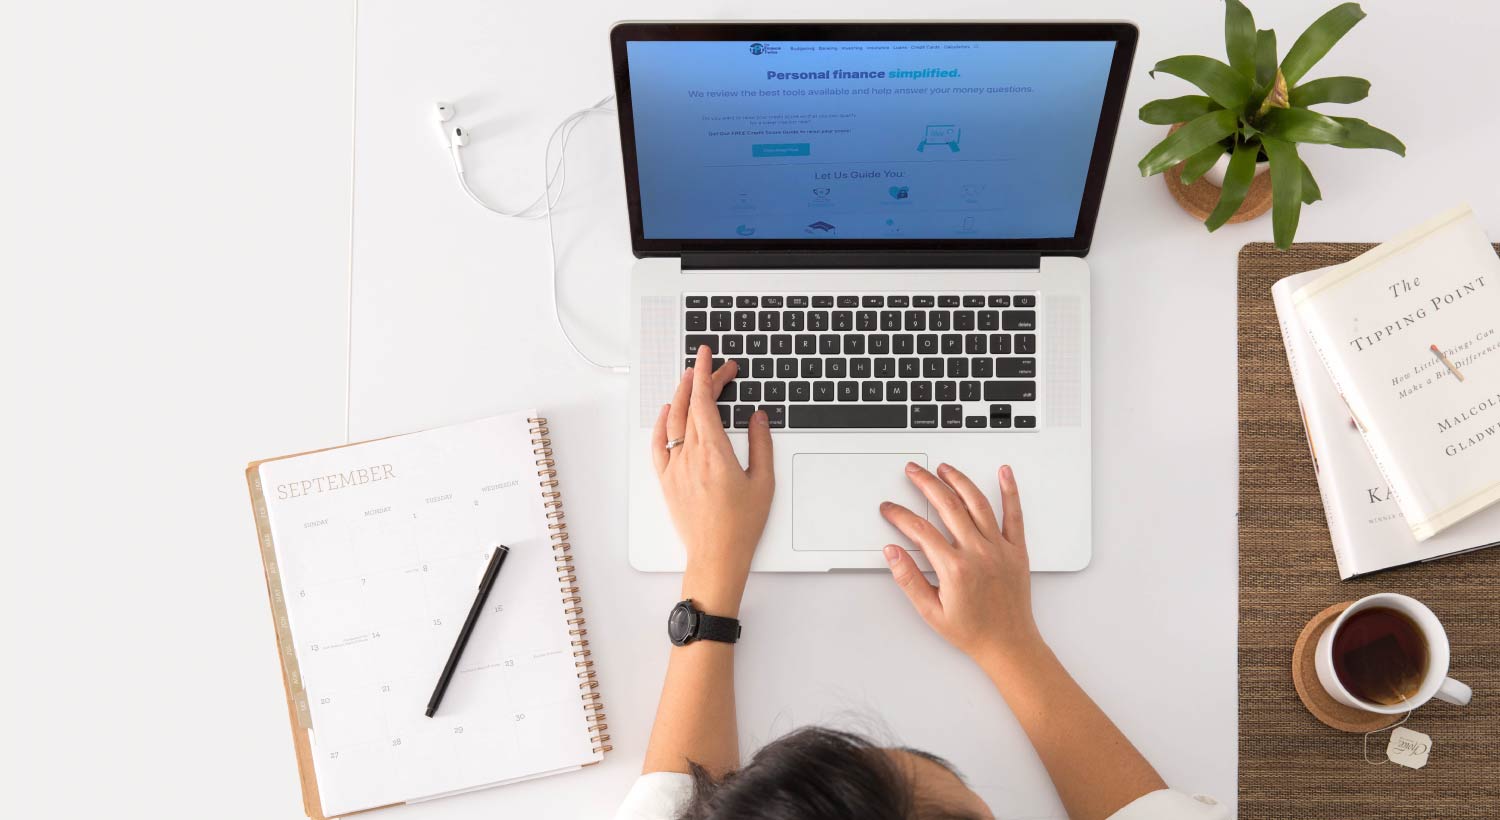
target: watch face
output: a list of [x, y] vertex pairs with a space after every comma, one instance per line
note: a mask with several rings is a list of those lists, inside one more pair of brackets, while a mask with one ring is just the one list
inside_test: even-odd
[[669, 637], [674, 644], [681, 645], [687, 642], [693, 637], [696, 630], [697, 614], [687, 602], [681, 602], [675, 606], [669, 616], [669, 621], [668, 625]]

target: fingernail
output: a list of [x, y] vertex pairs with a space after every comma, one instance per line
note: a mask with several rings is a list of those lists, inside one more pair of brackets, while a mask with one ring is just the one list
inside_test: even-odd
[[704, 355], [710, 353], [708, 345], [700, 345], [697, 351], [699, 355]]
[[879, 509], [883, 512], [888, 510], [894, 506], [893, 502], [884, 501], [879, 504]]
[[919, 472], [923, 469], [919, 465], [914, 462], [910, 461], [906, 464], [905, 471], [910, 474]]
[[670, 403], [662, 405], [662, 412], [670, 412], [671, 405]]
[[894, 565], [898, 563], [900, 559], [900, 548], [893, 545], [887, 545], [883, 551], [886, 559], [890, 565]]
[[1003, 478], [1009, 483], [1014, 483], [1014, 477], [1012, 469], [1008, 464], [1002, 466], [1001, 471]]
[[947, 463], [942, 463], [938, 466], [937, 471], [938, 473], [942, 474], [952, 469]]
[[768, 425], [768, 416], [766, 412], [762, 410], [757, 410], [752, 415], [752, 421], [758, 425]]

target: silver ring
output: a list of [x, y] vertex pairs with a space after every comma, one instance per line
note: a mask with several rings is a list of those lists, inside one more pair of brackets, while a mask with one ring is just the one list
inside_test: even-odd
[[665, 448], [667, 451], [671, 451], [675, 447], [681, 446], [684, 442], [684, 438], [677, 438], [670, 440], [666, 443]]

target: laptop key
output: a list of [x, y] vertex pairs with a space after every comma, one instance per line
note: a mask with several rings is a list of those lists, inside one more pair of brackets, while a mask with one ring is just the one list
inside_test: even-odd
[[987, 419], [983, 416], [967, 416], [964, 420], [964, 424], [965, 428], [985, 428], [987, 425]]
[[837, 386], [837, 400], [841, 402], [852, 402], [859, 400], [859, 383], [854, 381], [840, 381]]
[[871, 359], [862, 357], [858, 358], [854, 358], [850, 360], [850, 377], [857, 379], [868, 379], [871, 374]]
[[898, 355], [909, 354], [914, 353], [914, 341], [915, 337], [911, 334], [897, 334], [892, 337], [893, 343], [892, 352]]
[[874, 359], [874, 376], [878, 379], [889, 379], [895, 377], [896, 367], [896, 359], [889, 357], [882, 357]]
[[829, 329], [829, 313], [826, 311], [815, 311], [807, 312], [807, 329], [813, 331], [825, 331]]
[[759, 379], [764, 379], [771, 378], [774, 374], [774, 360], [768, 357], [760, 357], [752, 360], [752, 371], [750, 375], [754, 378]]
[[756, 408], [752, 405], [738, 404], [733, 407], [733, 426], [738, 429], [748, 428], [751, 416]]
[[813, 383], [813, 400], [816, 402], [829, 402], [834, 400], [835, 396], [835, 386], [833, 382], [829, 381], [817, 381]]
[[720, 350], [714, 352], [720, 352], [730, 356], [741, 355], [744, 351], [744, 337], [739, 334], [726, 334], [721, 337]]
[[866, 295], [862, 297], [862, 306], [868, 308], [878, 308], [883, 306], [885, 301], [884, 297], [879, 295]]
[[871, 332], [877, 330], [877, 322], [878, 312], [871, 310], [861, 310], [856, 313], [855, 318], [855, 328], [862, 332]]
[[839, 357], [829, 358], [824, 361], [824, 369], [827, 377], [833, 379], [841, 379], [847, 377], [847, 359]]
[[812, 296], [812, 307], [817, 308], [833, 308], [835, 303], [833, 296], [819, 295], [821, 296]]
[[736, 311], [734, 314], [734, 329], [741, 332], [748, 332], [756, 329], [756, 313], [753, 311]]
[[1034, 429], [1036, 425], [1036, 418], [1033, 416], [1015, 416], [1015, 427], [1023, 429]]
[[788, 331], [800, 331], [804, 329], [806, 316], [805, 312], [794, 310], [783, 312], [782, 319], [782, 329]]
[[701, 332], [707, 330], [707, 314], [703, 311], [690, 311], [686, 312], [685, 325], [686, 330], [690, 332]]
[[941, 349], [944, 354], [955, 355], [962, 353], [964, 344], [962, 335], [958, 334], [944, 334], [941, 338]]
[[1036, 330], [1036, 312], [1032, 310], [1008, 310], [1002, 312], [1002, 330]]
[[786, 308], [807, 308], [809, 305], [809, 296], [789, 296], [786, 300]]
[[711, 297], [711, 306], [715, 308], [728, 308], [733, 307], [734, 302], [733, 297], [725, 295], [716, 295]]
[[886, 334], [872, 334], [867, 337], [867, 349], [869, 354], [874, 355], [884, 355], [890, 353], [890, 336]]
[[770, 350], [773, 355], [783, 356], [792, 354], [792, 336], [788, 334], [777, 334], [770, 337]]
[[810, 382], [806, 381], [793, 381], [789, 383], [789, 397], [792, 402], [806, 402], [810, 400], [811, 396]]
[[912, 297], [912, 306], [919, 308], [929, 308], [935, 306], [935, 298], [930, 295], [919, 295]]
[[984, 401], [989, 402], [1022, 401], [1034, 401], [1036, 397], [1036, 383], [1032, 381], [986, 381], [984, 385]]
[[754, 308], [758, 306], [758, 297], [751, 295], [743, 295], [736, 298], [736, 306], [742, 308]]
[[1037, 303], [1035, 295], [1019, 295], [1015, 297], [1015, 307], [1035, 307]]
[[966, 307], [983, 307], [985, 304], [985, 297], [982, 295], [966, 295], [962, 297], [962, 304]]
[[849, 331], [854, 329], [854, 315], [852, 311], [839, 310], [832, 313], [832, 329], [839, 332]]
[[890, 296], [887, 300], [887, 306], [893, 308], [905, 308], [910, 305], [910, 297], [902, 295], [900, 296]]
[[936, 400], [940, 402], [953, 402], [957, 401], [957, 382], [953, 381], [940, 381], [936, 383]]
[[777, 311], [760, 311], [758, 319], [758, 329], [765, 332], [772, 332], [780, 330], [781, 313]]
[[920, 360], [916, 358], [901, 358], [898, 363], [898, 372], [900, 377], [904, 379], [916, 378], [920, 377]]
[[905, 322], [905, 329], [909, 331], [921, 331], [926, 329], [926, 322], [927, 312], [918, 310], [910, 310], [905, 312], [904, 316]]
[[729, 311], [713, 311], [710, 315], [710, 329], [716, 332], [722, 332], [732, 330], [732, 313]]
[[815, 355], [817, 351], [817, 345], [816, 336], [809, 334], [797, 334], [794, 339], [794, 349], [798, 355]]
[[776, 359], [776, 377], [786, 379], [796, 378], [798, 375], [798, 359], [788, 357]]
[[719, 337], [716, 335], [687, 335], [685, 338], [685, 354], [696, 354], [700, 346], [705, 345], [709, 347], [711, 353], [715, 354], [719, 352]]
[[842, 295], [837, 297], [837, 306], [841, 308], [851, 308], [858, 307], [860, 302], [859, 297], [851, 295]]
[[977, 313], [977, 326], [979, 330], [986, 331], [994, 331], [999, 329], [999, 311], [995, 310], [984, 310]]
[[731, 425], [731, 408], [727, 405], [717, 405], [718, 412], [721, 419], [721, 423], [724, 428], [729, 428]]
[[737, 366], [736, 374], [736, 378], [747, 378], [750, 371], [749, 359], [744, 357], [735, 357], [731, 359]]
[[[947, 360], [947, 371], [946, 376], [951, 379], [961, 380], [969, 378], [969, 360], [961, 357], [952, 357]], [[945, 374], [939, 373], [934, 378], [940, 378]], [[943, 360], [937, 359], [931, 361], [939, 362]]]
[[883, 398], [883, 390], [881, 381], [871, 381], [863, 382], [861, 393], [861, 399], [866, 402], [880, 402]]
[[981, 379], [985, 379], [994, 377], [994, 364], [995, 360], [982, 356], [971, 359], [971, 374], [974, 378]]
[[981, 400], [982, 391], [981, 382], [971, 380], [967, 381], [963, 381], [959, 383], [959, 397], [960, 401], [969, 402], [976, 402]]
[[934, 429], [938, 427], [938, 406], [933, 404], [917, 404], [910, 407], [910, 426], [914, 429], [922, 428], [927, 429]]
[[953, 329], [961, 331], [971, 331], [975, 329], [976, 325], [976, 315], [974, 311], [968, 310], [961, 310], [953, 312]]
[[942, 295], [938, 297], [938, 307], [958, 307], [961, 303], [960, 297], [956, 295]]
[[1036, 351], [1036, 336], [1033, 334], [1027, 334], [1021, 333], [1015, 335], [1015, 352], [1018, 354], [1034, 354]]
[[806, 358], [801, 360], [801, 378], [812, 379], [822, 378], [822, 366], [823, 360], [815, 358]]
[[886, 397], [887, 401], [896, 402], [903, 402], [907, 400], [908, 393], [907, 388], [907, 382], [903, 381], [890, 381], [885, 383], [886, 387]]
[[995, 358], [994, 363], [994, 377], [999, 378], [1034, 378], [1036, 374], [1036, 360], [1032, 358]]
[[902, 329], [902, 315], [900, 311], [894, 310], [886, 310], [880, 312], [879, 317], [880, 325], [880, 329], [884, 331], [898, 331]]
[[929, 402], [933, 400], [933, 382], [922, 380], [912, 382], [910, 386], [910, 391], [911, 401], [916, 402]]
[[[922, 360], [922, 378], [937, 379], [944, 377], [944, 359], [937, 357], [927, 357]], [[952, 362], [961, 362], [961, 359], [949, 359], [950, 367]]]
[[752, 356], [762, 356], [767, 354], [768, 350], [768, 337], [763, 334], [752, 334], [746, 337], [745, 351]]
[[905, 428], [907, 424], [907, 409], [906, 405], [850, 404], [834, 404], [830, 405], [802, 405], [789, 407], [788, 426], [792, 428]]
[[930, 330], [939, 331], [946, 331], [952, 328], [952, 316], [951, 312], [944, 310], [935, 310], [928, 313], [928, 326]]
[[762, 405], [759, 409], [766, 413], [769, 427], [774, 429], [786, 427], [786, 406], [777, 404], [779, 405]]
[[1012, 349], [1011, 334], [998, 333], [989, 335], [989, 345], [991, 354], [1010, 354]]
[[865, 337], [858, 334], [851, 334], [844, 337], [843, 345], [844, 347], [843, 352], [847, 354], [856, 355], [865, 353]]
[[1009, 295], [992, 295], [988, 297], [988, 306], [994, 308], [1000, 308], [1009, 307], [1011, 303]]
[[819, 353], [823, 355], [838, 355], [841, 351], [840, 336], [836, 334], [823, 334], [818, 337], [819, 345]]
[[938, 336], [935, 334], [922, 334], [917, 336], [917, 352], [924, 355], [935, 355], [939, 353], [938, 342]]
[[762, 296], [760, 302], [760, 306], [764, 308], [781, 308], [783, 305], [783, 297], [779, 296]]
[[783, 381], [776, 380], [765, 382], [764, 397], [764, 401], [775, 402], [783, 402], [787, 400], [787, 384]]
[[964, 353], [971, 355], [982, 355], [987, 353], [986, 337], [984, 334], [973, 333], [964, 335]]
[[762, 400], [761, 395], [762, 383], [748, 379], [739, 385], [739, 396], [737, 400], [747, 402], [758, 402]]
[[736, 400], [737, 390], [737, 384], [735, 380], [731, 380], [730, 382], [726, 383], [716, 400], [719, 403], [731, 403]]
[[961, 428], [963, 425], [963, 406], [958, 404], [946, 404], [941, 406], [941, 427], [946, 429]]
[[704, 308], [708, 307], [708, 297], [700, 295], [691, 295], [686, 297], [686, 308]]

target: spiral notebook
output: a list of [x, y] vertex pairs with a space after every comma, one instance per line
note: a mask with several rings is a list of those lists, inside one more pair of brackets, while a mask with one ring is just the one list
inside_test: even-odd
[[[532, 411], [254, 463], [247, 470], [293, 730], [306, 813], [315, 819], [427, 799], [563, 772], [598, 762], [610, 747], [590, 651], [547, 420]], [[501, 543], [511, 549], [437, 714], [429, 719], [423, 711], [474, 596], [490, 555]]]

